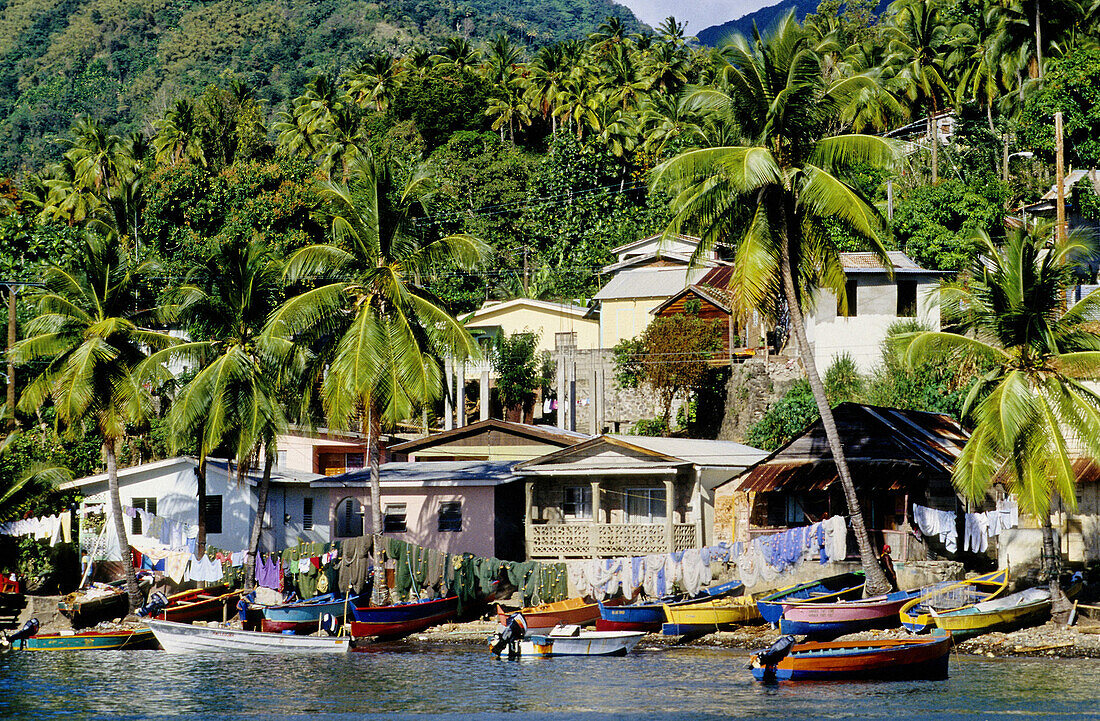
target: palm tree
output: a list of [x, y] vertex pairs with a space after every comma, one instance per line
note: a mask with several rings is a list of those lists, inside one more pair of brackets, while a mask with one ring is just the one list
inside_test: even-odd
[[522, 57], [521, 50], [511, 42], [505, 34], [499, 33], [489, 44], [485, 59], [487, 78], [497, 87], [510, 85], [516, 74], [516, 67], [520, 64]]
[[545, 118], [550, 117], [552, 125], [552, 133], [557, 133], [557, 118], [556, 107], [557, 99], [563, 83], [569, 74], [569, 65], [567, 64], [563, 44], [542, 47], [535, 58], [529, 65], [529, 75], [526, 80], [527, 89], [526, 93], [531, 103]]
[[52, 401], [60, 430], [71, 436], [91, 428], [102, 441], [108, 476], [109, 502], [126, 572], [126, 586], [132, 611], [142, 603], [130, 558], [118, 484], [116, 449], [125, 436], [127, 424], [140, 422], [151, 408], [151, 397], [134, 370], [146, 357], [146, 348], [160, 348], [174, 342], [169, 336], [139, 326], [142, 313], [135, 307], [137, 284], [149, 268], [145, 265], [135, 265], [117, 239], [88, 232], [71, 268], [50, 267], [43, 278], [45, 286], [37, 298], [37, 314], [27, 327], [28, 337], [14, 346], [13, 356], [18, 363], [34, 363], [37, 373], [22, 392], [18, 408], [29, 413]]
[[507, 127], [509, 141], [515, 145], [515, 125], [530, 126], [532, 121], [531, 107], [520, 92], [518, 78], [514, 78], [502, 88], [504, 95], [490, 101], [485, 113], [488, 117], [493, 118], [491, 129], [499, 131], [501, 140], [504, 141], [504, 129]]
[[876, 210], [844, 179], [856, 164], [882, 168], [891, 166], [898, 156], [895, 146], [885, 139], [861, 135], [824, 136], [824, 131], [867, 80], [858, 77], [826, 84], [821, 69], [821, 60], [811, 47], [807, 34], [789, 14], [766, 41], [757, 34], [751, 43], [740, 37], [725, 53], [729, 63], [721, 69], [737, 99], [714, 90], [699, 91], [703, 99], [735, 120], [742, 144], [688, 151], [655, 168], [652, 184], [673, 191], [673, 219], [667, 232], [675, 233], [689, 224], [703, 239], [696, 257], [721, 240], [737, 247], [730, 290], [740, 310], [772, 308], [777, 295], [785, 299], [798, 350], [819, 411], [848, 506], [850, 519], [867, 577], [868, 594], [890, 588], [872, 548], [838, 431], [807, 337], [803, 313], [812, 306], [816, 286], [824, 286], [843, 300], [845, 279], [836, 245], [821, 224], [826, 219], [846, 225], [889, 265], [877, 236], [882, 222]]
[[480, 61], [481, 55], [480, 51], [471, 45], [465, 38], [457, 37], [452, 37], [447, 39], [444, 45], [433, 58], [437, 66], [443, 69], [451, 71], [461, 75], [472, 75]]
[[349, 81], [349, 92], [360, 106], [371, 104], [377, 112], [383, 112], [388, 108], [395, 91], [397, 78], [397, 64], [388, 54], [375, 54], [368, 58]]
[[187, 98], [178, 98], [171, 109], [166, 111], [164, 118], [155, 124], [158, 132], [153, 142], [158, 162], [169, 164], [179, 163], [185, 160], [205, 166], [206, 160], [201, 140], [203, 126], [193, 101]]
[[1073, 284], [1077, 259], [1090, 256], [1096, 250], [1075, 237], [1060, 245], [1052, 245], [1051, 224], [1042, 224], [1027, 232], [1012, 232], [999, 249], [984, 232], [977, 237], [985, 250], [967, 277], [945, 285], [941, 292], [944, 314], [955, 322], [948, 332], [922, 332], [910, 338], [906, 358], [912, 364], [927, 358], [971, 362], [988, 369], [967, 396], [962, 413], [973, 422], [973, 432], [956, 465], [951, 479], [958, 490], [970, 499], [981, 500], [996, 480], [1006, 482], [1025, 510], [1041, 521], [1043, 530], [1042, 570], [1048, 575], [1056, 612], [1069, 610], [1059, 586], [1058, 563], [1050, 517], [1052, 496], [1057, 493], [1068, 510], [1076, 509], [1076, 457], [1100, 463], [1100, 440], [1095, 432], [1100, 420], [1100, 396], [1084, 383], [1100, 377], [1100, 336], [1093, 327], [1100, 294], [1091, 294], [1063, 313], [1067, 287]]
[[[241, 477], [261, 448], [267, 457], [275, 456], [274, 437], [287, 425], [279, 395], [286, 368], [285, 349], [260, 334], [270, 314], [277, 308], [282, 293], [281, 270], [266, 248], [257, 243], [238, 241], [221, 243], [202, 263], [190, 269], [186, 281], [168, 293], [162, 313], [165, 321], [186, 331], [192, 340], [152, 354], [147, 362], [155, 367], [173, 357], [187, 360], [201, 368], [174, 398], [167, 417], [174, 451], [198, 439], [199, 549], [205, 547], [206, 459], [221, 447], [238, 460]], [[254, 581], [254, 561], [258, 546], [260, 526], [265, 513], [271, 466], [265, 462], [265, 472], [258, 490], [259, 501], [250, 541], [246, 583], [251, 586]]]
[[[379, 440], [383, 423], [391, 424], [409, 417], [415, 407], [439, 397], [442, 388], [438, 358], [449, 355], [461, 358], [477, 355], [478, 345], [425, 286], [426, 272], [445, 262], [470, 270], [485, 260], [488, 249], [481, 242], [464, 234], [427, 241], [410, 222], [429, 202], [432, 182], [424, 169], [414, 169], [402, 184], [398, 170], [367, 154], [351, 160], [347, 182], [327, 181], [320, 188], [331, 232], [331, 242], [299, 249], [288, 261], [285, 278], [306, 288], [290, 299], [270, 318], [268, 336], [289, 339], [312, 349], [315, 355], [313, 364], [328, 422], [338, 428], [361, 416], [367, 437], [372, 499], [372, 525], [375, 535], [382, 532], [379, 475]], [[382, 592], [382, 562], [375, 544], [375, 594]], [[309, 392], [302, 393], [303, 404], [310, 402]]]
[[894, 68], [894, 81], [912, 103], [914, 109], [924, 106], [927, 112], [929, 134], [931, 145], [931, 171], [933, 184], [938, 182], [938, 162], [939, 130], [935, 118], [944, 107], [943, 98], [949, 93], [946, 64], [950, 32], [936, 5], [922, 0], [903, 0], [890, 6], [898, 11], [891, 26], [893, 36], [889, 43], [890, 55], [886, 62]]
[[112, 185], [115, 180], [126, 173], [131, 165], [122, 139], [117, 135], [109, 133], [108, 128], [98, 121], [87, 117], [81, 117], [73, 125], [71, 131], [74, 137], [69, 143], [70, 148], [65, 155], [72, 161], [77, 181], [99, 192], [103, 192]]

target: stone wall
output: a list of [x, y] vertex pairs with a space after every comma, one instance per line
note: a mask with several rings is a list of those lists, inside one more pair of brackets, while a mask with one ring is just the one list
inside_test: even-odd
[[753, 359], [733, 367], [727, 386], [725, 415], [716, 439], [743, 442], [749, 428], [760, 419], [769, 408], [782, 398], [794, 383], [803, 376], [801, 366], [795, 359], [782, 356], [771, 356], [768, 360]]

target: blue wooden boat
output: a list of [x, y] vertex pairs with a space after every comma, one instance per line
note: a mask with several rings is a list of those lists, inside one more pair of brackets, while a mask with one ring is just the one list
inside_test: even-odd
[[881, 680], [937, 680], [948, 678], [948, 663], [952, 640], [950, 635], [931, 637], [845, 642], [812, 642], [797, 644], [792, 636], [784, 636], [770, 648], [753, 655], [749, 665], [755, 678], [764, 682], [785, 681]]
[[327, 593], [307, 600], [293, 603], [262, 608], [264, 618], [261, 624], [262, 631], [278, 633], [288, 631], [298, 634], [309, 634], [318, 630], [322, 614], [329, 614], [342, 623], [345, 615], [345, 609], [353, 607], [359, 601], [359, 597], [353, 597], [349, 599], [346, 595]]
[[450, 596], [445, 598], [410, 602], [386, 606], [350, 607], [352, 615], [351, 634], [353, 638], [399, 638], [449, 620], [457, 616], [458, 606], [458, 596]]
[[777, 624], [783, 615], [785, 605], [809, 602], [829, 602], [862, 597], [865, 578], [862, 571], [837, 575], [811, 582], [786, 587], [765, 596], [757, 600], [757, 605], [763, 619], [773, 625]]
[[816, 602], [805, 602], [786, 606], [779, 624], [780, 630], [783, 634], [804, 635], [817, 639], [831, 638], [874, 628], [893, 628], [899, 625], [898, 612], [902, 606], [922, 593], [921, 589], [901, 591], [865, 599], [844, 600], [824, 603]]
[[664, 599], [655, 602], [614, 606], [610, 606], [599, 603], [600, 618], [596, 625], [597, 631], [660, 631], [666, 620], [664, 607], [693, 603], [701, 599], [713, 599], [736, 596], [744, 591], [744, 584], [739, 580], [733, 580], [725, 583], [703, 588], [694, 598]]

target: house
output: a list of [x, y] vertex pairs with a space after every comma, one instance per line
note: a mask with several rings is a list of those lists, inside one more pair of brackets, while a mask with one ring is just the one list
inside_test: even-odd
[[[624, 270], [654, 267], [687, 266], [698, 248], [700, 239], [692, 236], [676, 235], [667, 236], [659, 234], [650, 236], [613, 248], [611, 252], [616, 255], [616, 262], [603, 267], [601, 272], [608, 275], [614, 275]], [[718, 264], [720, 256], [717, 248], [711, 248], [696, 261], [704, 267], [713, 267]]]
[[[380, 468], [381, 504], [384, 534], [426, 547], [450, 553], [466, 553], [509, 560], [523, 560], [523, 488], [513, 470], [511, 461], [420, 461], [385, 463]], [[370, 470], [364, 470], [315, 479], [303, 493], [308, 492], [318, 510], [326, 541], [334, 541], [371, 532]]]
[[589, 435], [557, 428], [553, 426], [524, 424], [497, 419], [487, 419], [458, 428], [400, 443], [390, 447], [394, 461], [521, 461], [544, 455], [589, 439]]
[[698, 547], [711, 541], [713, 522], [713, 488], [767, 455], [764, 451], [733, 442], [688, 439], [604, 435], [516, 465], [513, 472], [524, 479], [525, 538], [528, 558], [585, 558], [651, 554]]
[[[181, 456], [118, 470], [120, 497], [123, 505], [139, 508], [164, 519], [194, 527], [198, 517], [197, 459]], [[255, 488], [262, 476], [262, 470], [252, 469], [244, 475], [244, 484], [238, 483], [238, 466], [223, 459], [210, 458], [206, 468], [206, 524], [208, 545], [227, 550], [247, 549], [257, 506]], [[287, 506], [284, 500], [290, 488], [308, 487], [310, 481], [321, 476], [307, 472], [273, 469], [266, 518], [260, 546], [269, 552], [304, 540], [317, 541], [326, 540], [311, 529], [311, 509]], [[105, 473], [74, 480], [61, 486], [61, 490], [78, 490], [87, 504], [108, 502], [107, 477]], [[132, 544], [151, 545], [159, 542], [148, 535], [140, 517], [126, 519]]]
[[487, 302], [479, 309], [458, 318], [487, 351], [496, 337], [525, 332], [534, 332], [538, 337], [537, 351], [554, 351], [556, 336], [563, 333], [573, 335], [573, 345], [584, 348], [597, 347], [599, 332], [599, 322], [589, 308], [568, 303], [557, 303], [526, 298], [518, 298], [502, 302], [496, 301]]
[[878, 256], [872, 253], [840, 253], [840, 260], [846, 276], [846, 307], [828, 290], [818, 290], [814, 311], [806, 315], [808, 340], [814, 349], [815, 363], [824, 371], [840, 353], [849, 353], [861, 372], [870, 372], [880, 361], [883, 342], [890, 327], [899, 321], [916, 320], [932, 330], [940, 330], [938, 284], [943, 273], [922, 268], [902, 252], [892, 250], [887, 254], [893, 266], [892, 271], [885, 268]]
[[[277, 437], [277, 454], [276, 467], [287, 471], [316, 473], [322, 475], [334, 475], [365, 467], [368, 449], [366, 436], [362, 433], [351, 431], [340, 431], [324, 428], [311, 429], [301, 428], [292, 428]], [[379, 439], [381, 460], [385, 462], [388, 456], [388, 446], [397, 441], [393, 436], [383, 434]]]
[[[927, 549], [911, 533], [912, 504], [948, 511], [964, 508], [951, 483], [951, 471], [970, 435], [955, 421], [946, 415], [842, 402], [833, 412], [866, 523], [879, 544], [888, 542], [898, 560], [925, 559]], [[847, 515], [847, 506], [820, 418], [786, 445], [756, 462], [737, 476], [720, 485], [715, 492], [716, 516], [715, 533], [721, 540], [742, 541], [834, 515]]]
[[704, 320], [719, 321], [723, 329], [720, 352], [714, 358], [728, 360], [733, 349], [735, 358], [744, 359], [756, 354], [757, 349], [767, 351], [767, 329], [758, 311], [753, 311], [740, 318], [736, 317], [733, 306], [733, 299], [728, 289], [732, 272], [731, 266], [721, 266], [711, 269], [697, 282], [686, 287], [657, 306], [650, 313], [655, 317], [670, 317], [680, 314], [693, 314]]

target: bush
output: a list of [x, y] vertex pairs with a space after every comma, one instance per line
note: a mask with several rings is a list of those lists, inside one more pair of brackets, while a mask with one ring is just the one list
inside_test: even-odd
[[640, 436], [659, 437], [669, 435], [669, 428], [663, 419], [655, 418], [653, 419], [641, 419], [637, 420], [631, 429], [631, 435]]

